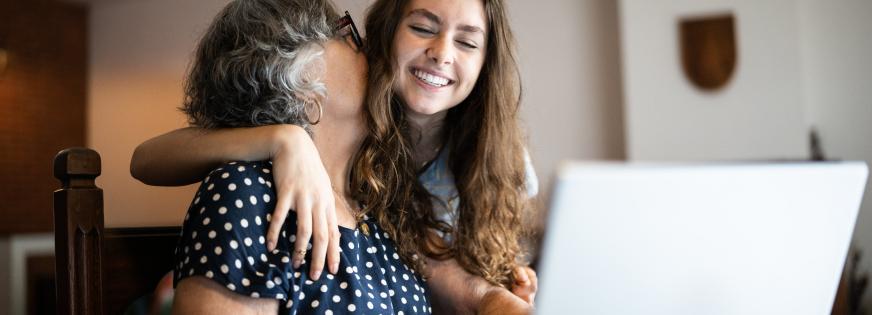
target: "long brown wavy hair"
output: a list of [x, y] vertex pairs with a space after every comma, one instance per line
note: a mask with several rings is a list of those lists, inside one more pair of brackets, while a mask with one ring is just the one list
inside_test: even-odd
[[[351, 185], [359, 189], [356, 197], [366, 205], [365, 211], [373, 216], [395, 238], [400, 256], [420, 269], [426, 267], [417, 254], [439, 259], [454, 258], [467, 270], [495, 284], [508, 287], [513, 280], [512, 269], [517, 265], [521, 249], [520, 242], [523, 232], [522, 212], [529, 208], [525, 186], [524, 139], [518, 121], [521, 88], [514, 48], [515, 44], [502, 0], [483, 0], [487, 23], [487, 47], [482, 70], [470, 95], [458, 105], [448, 110], [444, 124], [443, 142], [449, 152], [448, 166], [454, 175], [460, 199], [458, 210], [459, 218], [454, 227], [436, 220], [433, 214], [432, 197], [417, 179], [420, 170], [412, 157], [413, 150], [403, 102], [392, 90], [396, 67], [393, 51], [393, 40], [410, 0], [377, 0], [369, 10], [366, 21], [367, 42], [364, 49], [369, 60], [368, 123], [369, 132], [356, 159]], [[433, 230], [451, 233], [453, 240], [450, 245], [444, 245]]]

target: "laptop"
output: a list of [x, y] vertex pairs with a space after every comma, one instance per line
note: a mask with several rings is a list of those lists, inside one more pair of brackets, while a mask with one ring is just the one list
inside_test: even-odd
[[551, 201], [539, 270], [540, 289], [537, 299], [538, 314], [829, 314], [849, 247], [867, 178], [867, 166], [861, 162], [821, 163], [686, 165], [604, 164], [567, 163], [559, 170]]

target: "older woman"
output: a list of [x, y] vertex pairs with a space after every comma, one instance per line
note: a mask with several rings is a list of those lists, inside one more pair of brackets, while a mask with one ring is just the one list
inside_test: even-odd
[[187, 83], [184, 109], [193, 125], [207, 128], [240, 127], [282, 124], [298, 124], [313, 132], [313, 141], [334, 189], [338, 230], [334, 230], [340, 242], [340, 272], [322, 277], [309, 278], [308, 263], [291, 264], [291, 256], [307, 256], [308, 242], [293, 238], [298, 227], [293, 217], [282, 224], [280, 240], [268, 250], [265, 238], [275, 204], [271, 162], [230, 162], [214, 170], [202, 181], [186, 216], [181, 237], [176, 250], [177, 263], [174, 274], [177, 291], [173, 311], [182, 314], [313, 313], [325, 314], [351, 312], [405, 313], [430, 312], [425, 286], [418, 274], [400, 259], [390, 235], [361, 213], [358, 202], [350, 198], [347, 182], [351, 157], [357, 151], [365, 131], [363, 100], [367, 64], [354, 42], [346, 36], [337, 36], [339, 16], [326, 0], [238, 0], [230, 3], [219, 14], [201, 41]]

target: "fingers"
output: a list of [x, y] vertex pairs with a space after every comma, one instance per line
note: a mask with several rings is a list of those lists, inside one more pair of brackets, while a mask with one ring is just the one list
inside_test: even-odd
[[[313, 226], [312, 233], [312, 247], [310, 271], [310, 277], [314, 280], [318, 280], [323, 270], [329, 239], [329, 231], [327, 227], [327, 221], [325, 211], [321, 210], [312, 212], [312, 222]], [[314, 207], [312, 208], [319, 209]]]
[[312, 220], [311, 203], [308, 199], [304, 199], [297, 203], [297, 228], [296, 239], [294, 243], [294, 251], [292, 256], [293, 268], [296, 269], [302, 266], [312, 233]]
[[280, 234], [282, 226], [285, 221], [292, 204], [292, 200], [289, 193], [282, 193], [277, 196], [276, 206], [274, 210], [267, 234], [267, 248], [269, 252], [271, 252], [276, 249], [278, 238]]
[[327, 225], [329, 229], [329, 240], [327, 250], [327, 259], [328, 269], [331, 274], [336, 274], [339, 268], [340, 256], [339, 248], [340, 244], [340, 234], [338, 228], [338, 223], [335, 208], [331, 203], [326, 210], [327, 221]]
[[525, 267], [521, 266], [516, 266], [513, 272], [515, 279], [515, 283], [520, 285], [524, 285], [528, 283], [529, 281]]

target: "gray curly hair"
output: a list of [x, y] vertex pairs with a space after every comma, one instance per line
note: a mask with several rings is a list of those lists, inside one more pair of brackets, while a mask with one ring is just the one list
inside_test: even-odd
[[278, 124], [295, 124], [309, 130], [306, 108], [307, 99], [316, 95], [324, 97], [327, 90], [320, 78], [323, 67], [323, 42], [334, 36], [336, 22], [339, 17], [333, 5], [327, 0], [233, 0], [219, 13], [200, 41], [185, 86], [185, 99], [181, 110], [186, 113], [191, 125], [207, 128], [244, 127]]

